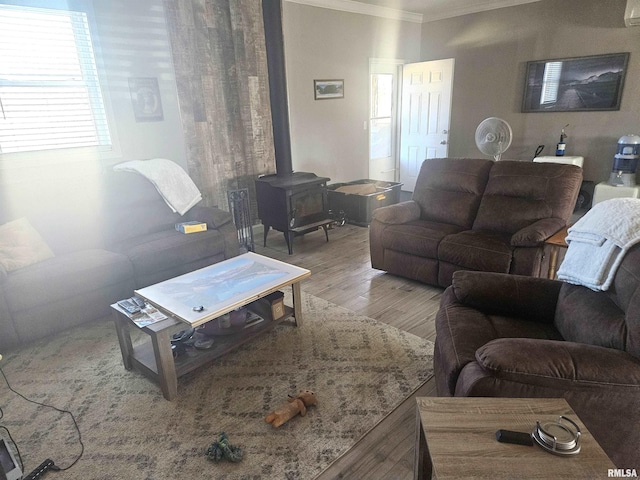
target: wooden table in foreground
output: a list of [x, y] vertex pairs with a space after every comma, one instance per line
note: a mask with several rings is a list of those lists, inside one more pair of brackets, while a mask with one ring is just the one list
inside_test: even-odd
[[[524, 399], [463, 397], [418, 397], [417, 405], [416, 449], [414, 479], [454, 479], [547, 479], [551, 478], [574, 479], [607, 479], [609, 469], [616, 468], [564, 399]], [[581, 452], [572, 456], [559, 456], [547, 452], [537, 445], [529, 446], [501, 443], [496, 440], [495, 432], [500, 429], [524, 432], [533, 431], [537, 421], [545, 422], [557, 420], [560, 415], [565, 415], [578, 424], [581, 430]]]
[[[285, 319], [293, 317], [297, 327], [302, 321], [300, 281], [311, 274], [308, 270], [250, 252], [175, 278], [135, 291], [136, 295], [141, 296], [169, 318], [139, 329], [150, 337], [150, 341], [134, 346], [131, 339], [130, 328], [138, 328], [117, 304], [111, 305], [124, 365], [127, 370], [134, 368], [159, 384], [165, 398], [172, 401], [177, 395], [177, 378], [237, 348], [271, 329]], [[291, 286], [293, 307], [285, 305], [283, 317], [273, 320], [270, 309], [258, 306], [261, 311], [256, 312], [266, 320], [251, 327], [242, 329], [231, 335], [216, 336], [212, 349], [197, 352], [194, 356], [183, 355], [174, 360], [170, 340], [174, 333], [204, 324], [287, 286]]]

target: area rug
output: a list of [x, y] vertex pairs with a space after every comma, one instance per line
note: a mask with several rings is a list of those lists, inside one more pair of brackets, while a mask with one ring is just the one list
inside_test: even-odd
[[[137, 372], [124, 370], [114, 328], [109, 320], [88, 325], [5, 356], [0, 365], [13, 388], [32, 400], [74, 412], [85, 447], [83, 457], [69, 471], [47, 474], [63, 480], [99, 479], [314, 479], [432, 376], [433, 343], [327, 302], [308, 294], [303, 295], [304, 323], [298, 328], [287, 320], [267, 334], [178, 380], [178, 398], [171, 402], [164, 400], [158, 386]], [[0, 377], [0, 405], [5, 413], [0, 424], [8, 428], [18, 445], [28, 473], [48, 457], [61, 467], [68, 466], [81, 451], [70, 416], [29, 403], [8, 390]], [[264, 416], [302, 389], [314, 390], [319, 404], [276, 429], [264, 421]], [[238, 463], [210, 461], [204, 452], [222, 431], [227, 433], [230, 443], [243, 449], [243, 460]]]

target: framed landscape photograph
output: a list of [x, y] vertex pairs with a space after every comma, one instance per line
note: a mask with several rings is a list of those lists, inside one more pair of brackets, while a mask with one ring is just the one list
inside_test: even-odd
[[314, 90], [315, 100], [330, 99], [344, 98], [344, 80], [314, 80]]
[[622, 53], [549, 60], [531, 61], [527, 64], [522, 112], [551, 112], [619, 110], [629, 57], [628, 53]]

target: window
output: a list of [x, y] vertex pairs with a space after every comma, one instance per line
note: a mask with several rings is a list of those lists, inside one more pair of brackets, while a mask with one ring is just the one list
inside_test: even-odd
[[389, 157], [392, 155], [393, 93], [393, 74], [371, 74], [371, 81], [370, 131], [370, 159]]
[[544, 71], [540, 103], [542, 105], [552, 103], [556, 103], [558, 94], [562, 70], [563, 62], [547, 62]]
[[111, 146], [111, 141], [96, 66], [86, 12], [44, 9], [0, 5], [0, 153], [8, 153], [91, 146]]

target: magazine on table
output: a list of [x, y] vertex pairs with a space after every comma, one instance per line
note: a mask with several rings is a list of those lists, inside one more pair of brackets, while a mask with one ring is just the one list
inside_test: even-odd
[[146, 304], [146, 306], [139, 311], [135, 313], [130, 313], [123, 310], [124, 313], [140, 328], [144, 327], [151, 324], [167, 319], [168, 317], [162, 313], [156, 308], [150, 304]]

